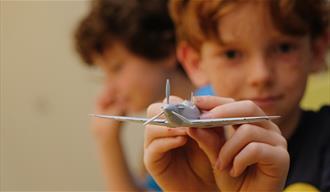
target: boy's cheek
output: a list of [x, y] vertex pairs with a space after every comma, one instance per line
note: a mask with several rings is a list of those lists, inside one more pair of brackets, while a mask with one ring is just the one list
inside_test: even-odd
[[300, 92], [300, 91], [305, 89], [306, 84], [309, 73], [308, 69], [309, 69], [306, 65], [306, 64], [301, 63], [301, 65], [296, 65], [292, 64], [287, 66], [283, 65], [282, 66], [277, 73], [279, 74], [277, 80], [276, 78], [279, 87], [284, 89], [283, 92], [287, 93], [287, 91], [292, 92]]
[[230, 74], [229, 71], [226, 75], [226, 73], [222, 73], [214, 76], [210, 81], [217, 96], [232, 98], [238, 100], [246, 99], [248, 90], [247, 91], [248, 86], [247, 86], [243, 75], [238, 77], [237, 76], [239, 75], [235, 74]]
[[215, 72], [214, 69], [212, 71], [212, 64], [210, 60], [205, 60], [207, 61], [202, 61], [200, 67], [199, 66], [199, 71], [200, 73], [208, 84], [210, 83], [210, 77], [214, 75]]

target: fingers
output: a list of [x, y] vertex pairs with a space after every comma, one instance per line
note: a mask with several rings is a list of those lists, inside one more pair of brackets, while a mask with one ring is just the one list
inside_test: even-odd
[[[221, 130], [220, 133], [214, 129], [203, 129], [205, 130], [190, 128], [186, 134], [188, 133], [190, 137], [194, 139], [198, 144], [201, 149], [205, 152], [211, 162], [214, 164], [216, 160], [219, 150], [225, 141], [225, 138], [222, 126], [219, 130]], [[232, 102], [235, 100], [228, 98], [224, 98], [213, 96], [201, 96], [199, 97], [194, 97], [194, 102], [200, 109], [205, 110], [209, 110], [214, 107], [226, 103]], [[179, 103], [183, 101], [182, 99], [171, 95], [170, 100], [171, 104]], [[154, 108], [161, 107], [158, 105], [154, 105], [156, 106], [151, 106], [150, 111], [151, 114], [157, 114], [158, 110]], [[164, 104], [166, 101], [166, 97], [163, 102]], [[165, 133], [169, 131], [164, 131]]]
[[110, 83], [104, 85], [98, 97], [97, 96], [97, 101], [96, 103], [98, 107], [102, 109], [105, 108], [115, 101], [115, 92], [114, 85], [113, 87]]
[[147, 125], [145, 128], [144, 151], [144, 162], [146, 166], [149, 171], [153, 170], [157, 170], [157, 165], [163, 168], [164, 164], [156, 164], [156, 162], [161, 163], [166, 163], [166, 158], [164, 158], [169, 151], [176, 148], [183, 146], [187, 141], [187, 137], [186, 128], [170, 128], [159, 126], [151, 125]]
[[[100, 114], [123, 115], [125, 115], [126, 111], [125, 105], [121, 103], [123, 102], [115, 98], [115, 92], [114, 87], [110, 84], [105, 84], [100, 93], [96, 101], [96, 105], [93, 113]], [[107, 143], [116, 139], [118, 139], [119, 135], [121, 132], [120, 127], [122, 124], [122, 122], [115, 120], [111, 119], [99, 118], [91, 118], [91, 128], [93, 133], [96, 137], [99, 142], [103, 143]]]
[[108, 83], [106, 84], [105, 84], [96, 100], [96, 106], [95, 113], [102, 113], [102, 114], [106, 113], [110, 113], [114, 115], [124, 115], [124, 114], [126, 110], [126, 101], [122, 98], [118, 97], [116, 94], [115, 87]]
[[193, 98], [194, 104], [197, 105], [198, 108], [202, 110], [206, 110], [207, 111], [213, 109], [213, 108], [219, 106], [217, 105], [222, 105], [228, 103], [234, 102], [235, 100], [231, 98], [227, 98], [215, 96], [196, 96], [194, 97]]
[[145, 128], [145, 132], [144, 147], [146, 148], [153, 140], [161, 138], [168, 137], [182, 136], [187, 135], [186, 130], [186, 128], [170, 128], [161, 126], [151, 125], [147, 125]]
[[[175, 96], [170, 96], [169, 102], [171, 103], [169, 104], [175, 104], [180, 103], [184, 100], [182, 98]], [[164, 98], [163, 103], [164, 103], [168, 102], [166, 100], [166, 98]]]
[[166, 153], [167, 152], [171, 150], [179, 147], [183, 145], [187, 142], [187, 137], [185, 136], [176, 136], [172, 137], [168, 137], [164, 138], [156, 139], [147, 146], [144, 151], [144, 162], [150, 172], [154, 165], [156, 169], [157, 167], [158, 166], [154, 163], [158, 161], [162, 158], [163, 158]]
[[[262, 116], [266, 115], [254, 102], [247, 100], [244, 101], [232, 102], [221, 105], [218, 106], [209, 111], [209, 112], [202, 114], [201, 118], [205, 119], [210, 118], [219, 118], [240, 117]], [[275, 124], [270, 121], [263, 121], [254, 123], [252, 123], [268, 129], [271, 129], [279, 133], [281, 133], [279, 129]]]
[[288, 169], [289, 155], [287, 151], [283, 147], [275, 146], [268, 145], [268, 144], [252, 142], [247, 145], [235, 158], [233, 162], [233, 167], [230, 172], [230, 176], [236, 177], [242, 174], [247, 167], [256, 163], [258, 163], [259, 168], [268, 176], [273, 177], [278, 177], [287, 174]]
[[[152, 117], [157, 114], [159, 114], [162, 110], [162, 108], [161, 108], [164, 104], [165, 102], [166, 104], [166, 97], [163, 101], [163, 103], [154, 103], [150, 105], [149, 106], [147, 110], [147, 117]], [[181, 103], [183, 100], [181, 98], [174, 96], [170, 96], [170, 103], [172, 104]]]
[[[186, 128], [171, 128], [160, 126], [152, 125], [148, 125], [145, 127], [144, 152], [144, 161], [146, 165], [149, 170], [153, 169], [152, 166], [154, 166], [156, 161], [157, 161], [164, 157], [167, 153], [169, 151], [183, 145], [187, 142], [187, 137]], [[158, 114], [162, 111], [161, 107], [165, 104], [161, 103], [154, 103], [149, 106], [147, 110], [147, 116], [152, 117]], [[170, 103], [178, 103], [183, 100], [177, 97], [171, 96], [170, 99]]]
[[246, 146], [253, 142], [258, 142], [267, 144], [273, 146], [279, 146], [286, 149], [287, 143], [285, 139], [281, 135], [274, 131], [267, 130], [252, 124], [244, 124], [239, 126], [236, 131], [233, 135], [224, 145], [221, 149], [217, 163], [220, 169], [227, 167], [233, 160], [238, 153]]
[[[147, 125], [145, 128], [145, 132], [144, 147], [145, 151], [144, 160], [147, 166], [152, 166], [156, 160], [157, 161], [163, 157], [167, 152], [175, 148], [179, 147], [183, 145], [187, 142], [187, 137], [186, 128], [169, 128], [161, 126]], [[154, 103], [149, 106], [147, 110], [147, 116], [152, 117], [157, 114], [158, 114], [162, 111], [161, 107], [165, 104], [161, 103]], [[178, 97], [170, 96], [170, 103], [178, 103], [183, 100]]]
[[217, 106], [207, 113], [203, 114], [203, 117], [207, 118], [226, 117], [233, 117], [250, 116], [255, 115], [253, 116], [258, 116], [265, 115], [265, 113], [253, 102], [249, 100], [243, 100], [245, 101], [240, 101], [228, 103], [221, 105]]
[[212, 165], [214, 165], [216, 161], [218, 153], [222, 145], [224, 144], [225, 140], [224, 130], [223, 127], [219, 127], [217, 131], [214, 129], [203, 129], [189, 128], [187, 134], [196, 141], [199, 146], [204, 152], [206, 154]]
[[161, 107], [164, 105], [161, 103], [154, 103], [150, 105], [149, 106], [147, 109], [147, 117], [151, 118], [152, 117], [160, 113], [162, 111]]

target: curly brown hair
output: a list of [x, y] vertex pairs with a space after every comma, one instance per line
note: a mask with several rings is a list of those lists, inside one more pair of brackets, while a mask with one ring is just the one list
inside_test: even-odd
[[93, 66], [93, 55], [98, 54], [102, 54], [105, 49], [110, 48], [112, 43], [117, 42], [123, 43], [124, 46], [132, 53], [145, 59], [153, 61], [161, 60], [175, 54], [175, 33], [174, 26], [169, 15], [167, 7], [168, 0], [92, 0], [91, 9], [87, 16], [82, 19], [75, 32], [74, 37], [76, 50], [85, 63]]
[[[248, 1], [246, 0], [170, 0], [170, 14], [176, 26], [177, 36], [179, 40], [184, 40], [197, 50], [199, 50], [202, 42], [205, 40], [210, 39], [221, 40], [218, 36], [218, 22], [222, 16], [233, 10], [238, 5]], [[273, 20], [274, 24], [282, 33], [290, 35], [304, 35], [309, 34], [313, 38], [317, 37], [325, 32], [329, 26], [329, 0], [263, 0], [264, 2], [268, 2], [269, 10]]]

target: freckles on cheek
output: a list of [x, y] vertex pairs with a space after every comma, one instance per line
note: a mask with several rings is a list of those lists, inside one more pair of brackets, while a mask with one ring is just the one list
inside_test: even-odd
[[241, 92], [241, 88], [244, 86], [246, 78], [242, 67], [241, 65], [235, 65], [232, 63], [227, 63], [222, 59], [215, 57], [210, 56], [206, 62], [202, 66], [205, 74], [204, 74], [208, 79], [216, 94], [219, 96], [227, 97], [236, 98], [240, 97]]
[[288, 69], [286, 70], [296, 70], [298, 68], [303, 68], [304, 66], [302, 60], [297, 57], [293, 57], [289, 58], [282, 58], [284, 59], [280, 60], [279, 65], [284, 66]]
[[228, 77], [223, 79], [222, 87], [220, 87], [220, 92], [221, 96], [228, 97], [238, 100], [242, 98], [244, 95], [244, 87], [246, 87], [244, 81], [244, 76], [237, 73], [235, 74], [231, 74], [226, 76]]
[[286, 67], [286, 70], [297, 71], [297, 70], [304, 71], [308, 71], [310, 66], [310, 64], [312, 61], [310, 54], [309, 54], [304, 51], [297, 51], [295, 52], [294, 52], [285, 56], [279, 57], [277, 61], [276, 60], [276, 65], [279, 65], [283, 67]]
[[285, 93], [290, 93], [290, 99], [292, 100], [300, 98], [303, 94], [306, 86], [307, 81], [308, 73], [306, 70], [305, 66], [300, 65], [297, 63], [295, 63], [291, 65], [285, 65], [285, 64], [278, 70], [279, 77], [277, 80], [282, 92]]
[[214, 88], [215, 91], [218, 96], [234, 98], [234, 99], [238, 99], [240, 97], [242, 90], [243, 92], [244, 80], [244, 75], [237, 72], [238, 71], [232, 70], [228, 70], [217, 68], [219, 69], [214, 68], [216, 69], [213, 69], [213, 73], [215, 73], [215, 75], [211, 76], [211, 83]]
[[306, 78], [306, 77], [311, 66], [310, 65], [311, 60], [310, 55], [306, 53], [301, 51], [298, 51], [291, 54], [288, 54], [285, 58], [284, 56], [279, 58], [275, 64], [278, 71], [281, 75], [284, 78], [291, 81], [292, 82], [300, 81]]
[[292, 81], [300, 81], [304, 79], [305, 79], [308, 74], [309, 69], [308, 68], [309, 66], [306, 61], [299, 57], [294, 57], [289, 59], [288, 59], [280, 63], [280, 71], [279, 71], [284, 77], [289, 79]]

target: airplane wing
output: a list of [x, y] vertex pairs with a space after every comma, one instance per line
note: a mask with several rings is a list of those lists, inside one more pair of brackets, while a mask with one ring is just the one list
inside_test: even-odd
[[[181, 127], [185, 127], [206, 128], [217, 127], [229, 125], [234, 125], [246, 123], [250, 123], [263, 121], [275, 119], [279, 118], [279, 116], [268, 116], [246, 117], [225, 118], [205, 119], [187, 119], [179, 114], [175, 113], [174, 113], [176, 116], [180, 118], [184, 122], [179, 126]], [[120, 121], [129, 121], [133, 122], [144, 123], [150, 119], [148, 118], [120, 116], [102, 115], [96, 114], [90, 114], [90, 116], [95, 116], [93, 117], [112, 119]], [[152, 121], [148, 123], [150, 124], [171, 127], [173, 127], [164, 119], [155, 119]]]
[[[149, 120], [149, 118], [132, 117], [123, 116], [119, 116], [103, 115], [95, 114], [91, 114], [89, 115], [95, 117], [111, 119], [121, 121], [129, 121], [134, 122], [143, 123]], [[168, 124], [166, 120], [164, 119], [154, 119], [153, 121], [148, 124], [151, 124], [156, 125], [167, 126]]]
[[244, 117], [226, 118], [206, 119], [202, 119], [190, 120], [189, 119], [190, 123], [189, 127], [204, 128], [208, 128], [222, 126], [230, 125], [234, 125], [246, 123], [250, 123], [264, 121], [268, 120], [275, 119], [279, 118], [279, 116], [258, 116], [256, 117]]

